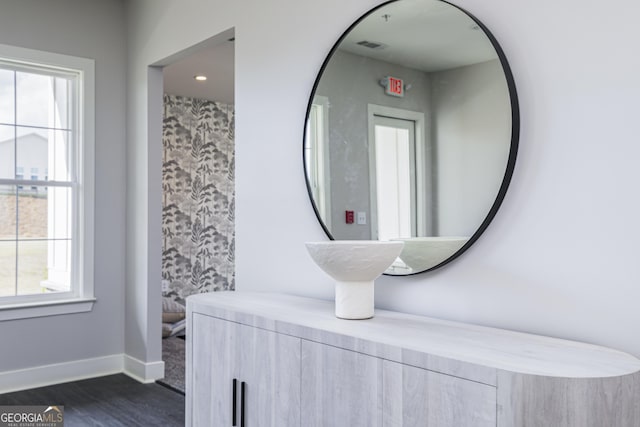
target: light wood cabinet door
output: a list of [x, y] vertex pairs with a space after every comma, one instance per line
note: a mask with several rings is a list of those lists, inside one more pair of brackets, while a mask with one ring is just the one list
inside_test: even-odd
[[347, 350], [303, 340], [302, 349], [301, 426], [308, 427], [378, 427], [382, 425], [382, 391], [381, 387], [382, 359]]
[[233, 400], [232, 379], [237, 376], [234, 360], [235, 347], [234, 324], [199, 314], [194, 314], [191, 332], [192, 360], [190, 378], [187, 379], [188, 391], [191, 403], [190, 414], [191, 425], [195, 427], [216, 426], [232, 426], [232, 404]]
[[[249, 427], [299, 426], [300, 408], [300, 339], [195, 313], [193, 318], [192, 339], [192, 391], [192, 426], [233, 427], [235, 413], [235, 425]], [[234, 378], [236, 386], [234, 395]]]
[[383, 379], [384, 389], [383, 396], [384, 427], [496, 427], [496, 388], [491, 386], [390, 361], [383, 361]]
[[238, 325], [241, 350], [238, 355], [238, 361], [240, 365], [239, 374], [241, 381], [245, 383], [245, 391], [243, 399], [245, 422], [245, 427], [296, 427], [300, 425], [300, 385], [301, 339], [252, 327]]

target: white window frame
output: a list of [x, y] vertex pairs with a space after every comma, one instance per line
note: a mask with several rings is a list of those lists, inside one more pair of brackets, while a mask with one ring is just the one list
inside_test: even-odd
[[329, 146], [329, 99], [324, 96], [316, 95], [313, 100], [312, 107], [310, 112], [306, 139], [305, 137], [308, 179], [311, 185], [312, 194], [317, 208], [324, 223], [327, 229], [331, 229], [332, 220], [331, 197], [330, 163]]
[[[76, 200], [73, 210], [73, 236], [72, 253], [71, 290], [67, 292], [58, 292], [0, 298], [0, 321], [92, 311], [95, 302], [94, 291], [94, 213], [95, 127], [95, 60], [0, 44], [0, 61], [18, 66], [64, 71], [77, 73], [77, 133], [74, 144], [75, 153], [75, 183], [71, 189]], [[16, 185], [16, 180], [0, 180], [0, 185]], [[46, 181], [44, 185], [55, 186], [55, 181]], [[41, 185], [41, 181], [31, 181], [28, 185], [35, 182]]]

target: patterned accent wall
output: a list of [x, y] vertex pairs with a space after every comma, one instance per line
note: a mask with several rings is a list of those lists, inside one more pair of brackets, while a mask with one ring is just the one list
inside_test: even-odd
[[163, 234], [162, 285], [164, 296], [182, 303], [190, 294], [234, 289], [234, 106], [210, 101], [164, 94], [163, 144], [163, 204], [162, 227]]

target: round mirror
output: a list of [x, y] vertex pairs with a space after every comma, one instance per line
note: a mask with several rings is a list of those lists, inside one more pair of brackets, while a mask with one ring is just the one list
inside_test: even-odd
[[392, 275], [408, 275], [435, 269], [458, 257], [480, 236], [495, 215], [505, 195], [515, 164], [519, 130], [518, 103], [512, 76], [506, 59], [495, 39], [483, 24], [462, 9], [440, 0], [395, 0], [373, 9], [351, 26], [336, 43], [324, 63], [315, 82], [307, 110], [303, 151], [307, 187], [317, 216], [329, 238], [339, 240], [404, 240], [405, 246], [397, 261], [384, 273]]

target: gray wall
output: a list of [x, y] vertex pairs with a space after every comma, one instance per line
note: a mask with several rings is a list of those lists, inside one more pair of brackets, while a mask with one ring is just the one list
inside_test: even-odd
[[[633, 55], [640, 32], [636, 22], [640, 4], [618, 1], [613, 8], [577, 0], [549, 3], [518, 0], [455, 1], [483, 21], [499, 40], [511, 64], [518, 88], [523, 124], [518, 162], [510, 191], [490, 228], [465, 255], [441, 270], [409, 277], [382, 277], [376, 283], [376, 303], [379, 307], [604, 344], [640, 355], [637, 333], [640, 272], [635, 244], [640, 238], [640, 200], [635, 196], [640, 176], [636, 163], [640, 155], [636, 125], [640, 56]], [[127, 319], [127, 349], [146, 360], [160, 358], [160, 255], [150, 249], [161, 247], [161, 151], [159, 134], [162, 98], [147, 91], [163, 92], [155, 76], [147, 67], [234, 26], [236, 31], [236, 289], [246, 291], [286, 292], [332, 299], [334, 290], [330, 280], [313, 262], [304, 249], [304, 241], [326, 240], [307, 198], [301, 154], [305, 109], [316, 74], [331, 46], [351, 23], [380, 1], [368, 0], [311, 2], [287, 0], [276, 2], [217, 0], [131, 0], [126, 3], [129, 14], [128, 187], [133, 196], [128, 199], [128, 250], [131, 305]]]
[[92, 312], [0, 322], [0, 372], [123, 353], [125, 266], [125, 162], [125, 31], [122, 2], [98, 0], [60, 0], [56, 1], [24, 0], [20, 1], [2, 0], [0, 4], [0, 43], [95, 59], [96, 92], [95, 185], [95, 294], [97, 301]]
[[501, 64], [496, 60], [431, 74], [433, 91], [433, 129], [435, 136], [438, 168], [437, 191], [438, 196], [437, 215], [439, 235], [460, 236], [471, 236], [487, 215], [497, 195], [506, 169], [511, 139], [511, 114], [509, 94]]
[[[131, 0], [126, 2], [128, 29], [124, 29], [121, 1], [87, 0], [1, 0], [0, 35], [2, 43], [95, 58], [97, 67], [96, 294], [98, 302], [90, 313], [0, 323], [0, 336], [10, 344], [0, 347], [0, 369], [8, 370], [122, 353], [124, 332], [127, 353], [143, 361], [160, 361], [161, 243], [161, 138], [162, 92], [161, 71], [147, 67], [232, 27], [236, 27], [236, 233], [236, 285], [239, 290], [286, 292], [332, 299], [332, 281], [314, 265], [304, 250], [303, 242], [326, 239], [308, 202], [300, 153], [305, 107], [318, 69], [335, 40], [358, 16], [379, 3], [373, 0], [306, 2], [291, 1], [242, 3], [230, 0]], [[523, 126], [518, 162], [510, 192], [491, 227], [466, 254], [442, 270], [406, 278], [382, 277], [376, 285], [376, 304], [380, 307], [603, 344], [640, 355], [637, 333], [640, 272], [635, 244], [640, 238], [640, 202], [633, 195], [640, 180], [636, 123], [640, 56], [632, 55], [640, 30], [635, 23], [640, 4], [618, 1], [613, 8], [575, 0], [553, 3], [553, 14], [546, 4], [520, 0], [456, 1], [484, 22], [501, 42], [514, 72], [520, 98]], [[127, 310], [123, 314], [124, 286], [125, 192], [127, 196]], [[124, 101], [125, 32], [128, 36], [127, 108]], [[127, 115], [127, 153], [124, 145], [125, 111]], [[599, 28], [585, 34], [582, 28]]]
[[[368, 220], [367, 225], [345, 224], [345, 210], [363, 211], [367, 212], [367, 219], [371, 218], [369, 183], [370, 181], [369, 162], [367, 105], [373, 104], [419, 112], [423, 112], [428, 126], [430, 115], [430, 85], [428, 76], [423, 72], [353, 54], [337, 51], [324, 72], [316, 93], [329, 98], [329, 108], [331, 187], [332, 225], [333, 235], [340, 239], [371, 239], [371, 227]], [[413, 87], [401, 98], [386, 95], [383, 88], [378, 81], [388, 75], [400, 78]]]

